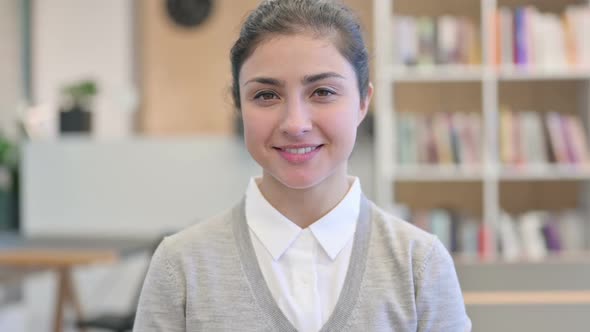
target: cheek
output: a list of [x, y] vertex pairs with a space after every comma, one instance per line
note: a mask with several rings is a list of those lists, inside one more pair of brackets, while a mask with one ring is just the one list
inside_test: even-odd
[[344, 145], [348, 145], [355, 141], [357, 126], [357, 116], [353, 113], [353, 109], [341, 112], [337, 112], [333, 114], [324, 116], [321, 117], [322, 128], [326, 135], [331, 137], [338, 142], [340, 142]]
[[244, 128], [244, 137], [247, 143], [254, 141], [258, 142], [259, 145], [261, 141], [268, 139], [272, 132], [273, 125], [272, 124], [273, 120], [271, 115], [267, 112], [262, 112], [258, 110], [254, 110], [244, 109], [242, 113]]
[[264, 145], [264, 139], [263, 135], [260, 130], [261, 129], [256, 127], [258, 123], [251, 118], [250, 117], [243, 116], [244, 132], [244, 141], [246, 148], [251, 155], [258, 161], [257, 157], [259, 154], [259, 147]]
[[255, 120], [252, 116], [247, 113], [243, 113], [242, 115], [244, 131], [244, 138], [248, 146], [251, 141], [257, 141], [257, 134], [260, 134], [260, 128], [258, 128], [259, 122], [255, 121]]

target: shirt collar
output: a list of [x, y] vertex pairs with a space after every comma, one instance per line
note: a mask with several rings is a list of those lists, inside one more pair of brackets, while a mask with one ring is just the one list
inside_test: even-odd
[[[251, 178], [246, 193], [245, 212], [248, 226], [269, 252], [274, 260], [278, 260], [282, 255], [293, 243], [301, 232], [301, 228], [284, 216], [267, 201], [258, 188], [255, 178]], [[360, 208], [361, 188], [359, 179], [355, 177], [353, 183], [344, 198], [329, 212], [309, 227], [314, 236], [329, 257], [334, 260], [347, 243], [353, 236], [355, 230]]]

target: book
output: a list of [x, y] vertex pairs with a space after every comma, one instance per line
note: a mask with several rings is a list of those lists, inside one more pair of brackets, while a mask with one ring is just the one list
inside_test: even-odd
[[436, 152], [437, 160], [438, 164], [443, 164], [447, 165], [453, 163], [452, 146], [450, 127], [450, 122], [448, 118], [448, 114], [441, 112], [439, 112], [434, 114], [432, 118], [434, 131], [434, 143], [436, 148]]
[[541, 229], [545, 221], [545, 214], [541, 211], [531, 211], [526, 213], [525, 213], [518, 217], [518, 225], [522, 241], [523, 252], [527, 258], [534, 260], [543, 259], [547, 254], [547, 250]]
[[575, 164], [579, 162], [578, 152], [575, 148], [573, 140], [573, 136], [571, 135], [570, 120], [571, 116], [565, 115], [559, 116], [559, 122], [561, 126], [561, 130], [563, 138], [566, 156], [569, 163]]
[[590, 163], [590, 157], [588, 148], [587, 137], [579, 117], [569, 116], [565, 120], [567, 129], [568, 139], [571, 145], [572, 152], [576, 157], [576, 162], [581, 165], [586, 165]]
[[545, 241], [545, 245], [548, 251], [553, 253], [557, 253], [561, 251], [561, 241], [559, 231], [558, 221], [555, 214], [548, 214], [548, 217], [545, 223], [541, 228]]
[[437, 46], [438, 50], [437, 52], [438, 64], [451, 64], [456, 62], [457, 58], [457, 51], [459, 43], [458, 38], [459, 38], [458, 23], [456, 19], [449, 15], [443, 15], [437, 18]]
[[409, 156], [409, 145], [412, 138], [409, 131], [409, 121], [410, 115], [404, 112], [396, 113], [396, 131], [397, 153], [398, 164], [405, 164], [410, 163]]
[[433, 209], [430, 214], [430, 221], [431, 233], [437, 236], [444, 246], [451, 252], [452, 250], [452, 237], [451, 222], [451, 218], [448, 212], [443, 209]]
[[472, 65], [476, 65], [482, 63], [482, 58], [480, 46], [481, 42], [480, 35], [479, 31], [475, 23], [471, 20], [464, 17], [462, 21], [464, 27], [462, 35], [465, 41], [464, 48], [467, 52], [467, 58], [464, 60], [466, 64]]
[[417, 19], [418, 45], [418, 65], [423, 66], [427, 66], [435, 64], [436, 54], [436, 45], [435, 26], [433, 18], [423, 16]]
[[512, 216], [505, 212], [502, 212], [500, 217], [499, 224], [499, 240], [501, 251], [502, 258], [508, 261], [513, 261], [520, 258], [522, 254], [521, 241], [515, 222]]
[[528, 61], [527, 52], [528, 51], [526, 48], [527, 44], [526, 40], [527, 36], [526, 23], [526, 17], [525, 19], [526, 12], [523, 7], [520, 7], [515, 10], [514, 15], [514, 50], [515, 48], [514, 57], [514, 64], [521, 66], [527, 65]]
[[464, 124], [463, 117], [462, 113], [458, 112], [447, 114], [449, 125], [449, 131], [452, 156], [453, 162], [457, 165], [461, 165], [466, 163], [464, 154], [464, 150], [465, 142], [461, 142], [461, 132]]
[[558, 163], [568, 163], [569, 161], [565, 139], [562, 129], [561, 122], [561, 114], [554, 112], [548, 112], [546, 116], [546, 123], [548, 131], [551, 149], [554, 159]]
[[471, 218], [467, 218], [459, 223], [458, 230], [458, 239], [457, 252], [467, 256], [474, 257], [478, 255], [478, 250], [479, 246], [478, 242], [479, 224], [477, 221]]
[[439, 153], [438, 155], [439, 150], [437, 146], [436, 133], [437, 133], [435, 120], [433, 114], [426, 114], [424, 120], [425, 125], [424, 127], [425, 131], [423, 133], [425, 140], [425, 147], [427, 162], [431, 164], [436, 164], [440, 161]]
[[494, 254], [493, 250], [492, 241], [493, 234], [491, 229], [485, 224], [481, 223], [478, 229], [478, 253], [480, 258], [485, 260], [491, 258]]
[[546, 140], [543, 129], [541, 116], [538, 112], [530, 111], [520, 112], [521, 118], [521, 123], [523, 135], [523, 152], [526, 164], [543, 165], [548, 162]]
[[514, 45], [513, 16], [512, 12], [509, 8], [505, 7], [501, 7], [499, 10], [500, 22], [500, 32], [501, 34], [499, 38], [500, 40], [499, 46], [501, 49], [501, 62], [502, 66], [508, 67], [513, 65], [515, 56], [514, 53]]
[[501, 161], [506, 164], [511, 164], [515, 161], [514, 152], [513, 129], [513, 113], [508, 108], [504, 107], [500, 110], [500, 153]]
[[408, 66], [413, 66], [417, 64], [418, 60], [418, 50], [419, 50], [417, 29], [415, 19], [411, 17], [403, 16], [395, 16], [394, 19], [394, 33], [393, 33], [397, 47], [396, 57], [398, 63]]
[[416, 134], [415, 134], [417, 145], [417, 151], [418, 163], [423, 164], [431, 162], [429, 156], [429, 150], [431, 142], [430, 142], [429, 138], [432, 132], [428, 125], [427, 120], [427, 116], [424, 114], [418, 113], [413, 114], [416, 120]]
[[569, 252], [577, 252], [585, 249], [585, 243], [584, 234], [587, 234], [583, 217], [580, 213], [574, 210], [566, 210], [559, 213], [559, 240], [562, 246], [562, 249]]
[[514, 165], [521, 165], [524, 163], [523, 146], [522, 122], [521, 119], [520, 112], [511, 112], [511, 132], [508, 134], [511, 135], [512, 147], [511, 163]]

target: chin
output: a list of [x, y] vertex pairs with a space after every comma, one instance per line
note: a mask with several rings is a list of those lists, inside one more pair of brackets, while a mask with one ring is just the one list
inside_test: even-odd
[[278, 182], [284, 186], [290, 189], [296, 189], [300, 190], [309, 189], [314, 187], [319, 184], [320, 184], [330, 177], [331, 174], [317, 174], [319, 173], [311, 174], [307, 172], [304, 174], [299, 173], [279, 174], [268, 174], [271, 176]]
[[302, 177], [287, 177], [285, 178], [278, 178], [277, 180], [286, 187], [292, 189], [297, 189], [302, 190], [311, 188], [322, 182], [322, 179]]

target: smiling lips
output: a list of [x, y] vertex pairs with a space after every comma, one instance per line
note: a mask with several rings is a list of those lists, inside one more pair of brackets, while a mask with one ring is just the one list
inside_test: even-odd
[[299, 164], [311, 160], [321, 149], [324, 145], [301, 145], [297, 146], [291, 146], [275, 147], [281, 157], [287, 161], [291, 163]]

